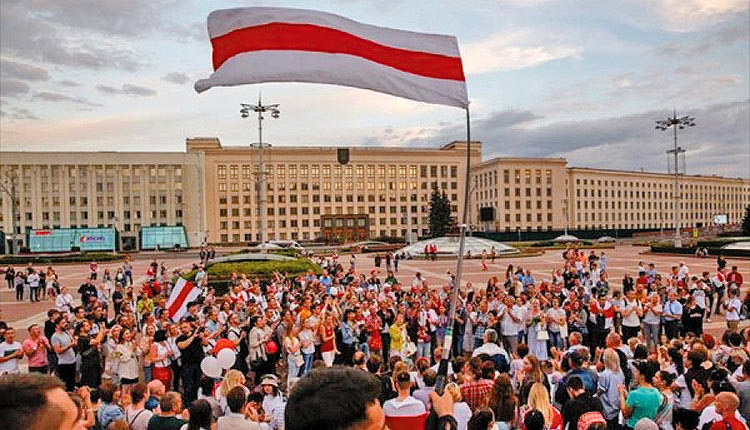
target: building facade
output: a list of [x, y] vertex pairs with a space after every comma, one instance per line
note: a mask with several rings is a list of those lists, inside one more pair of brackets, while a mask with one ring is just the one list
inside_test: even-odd
[[[312, 240], [321, 236], [321, 217], [325, 215], [368, 215], [370, 237], [403, 236], [410, 231], [419, 235], [427, 234], [430, 195], [434, 186], [446, 194], [452, 203], [452, 214], [457, 220], [461, 218], [466, 164], [466, 143], [453, 142], [439, 148], [353, 147], [349, 149], [349, 161], [344, 166], [338, 162], [338, 147], [271, 147], [263, 150], [263, 186], [259, 192], [259, 150], [248, 147], [222, 147], [218, 139], [212, 138], [187, 139], [187, 152], [198, 156], [204, 166], [203, 189], [208, 241], [216, 243], [240, 243], [261, 240], [259, 221], [264, 226], [267, 240]], [[481, 161], [481, 143], [472, 141], [472, 160]], [[258, 217], [257, 212], [262, 205], [264, 214]]]
[[[314, 240], [323, 237], [323, 219], [367, 218], [366, 228], [369, 238], [428, 234], [429, 200], [434, 186], [451, 200], [452, 216], [458, 221], [462, 218], [466, 154], [466, 142], [453, 142], [438, 148], [350, 147], [347, 164], [340, 164], [338, 147], [272, 147], [263, 149], [263, 176], [260, 172], [260, 150], [247, 147], [223, 147], [217, 138], [187, 138], [185, 152], [0, 152], [0, 179], [5, 191], [0, 194], [0, 231], [8, 235], [12, 230], [12, 207], [8, 190], [15, 189], [17, 203], [15, 229], [17, 237], [22, 238], [32, 230], [76, 228], [117, 228], [122, 248], [141, 248], [140, 234], [156, 228], [184, 227], [189, 247], [207, 243], [242, 244], [261, 240], [261, 231], [268, 240]], [[480, 142], [472, 142], [471, 201], [468, 218], [473, 229], [491, 232], [544, 231], [571, 229], [620, 229], [651, 230], [673, 227], [674, 176], [665, 174], [569, 167], [563, 158], [494, 158], [482, 162]], [[750, 180], [712, 176], [680, 175], [681, 228], [709, 226], [716, 215], [726, 214], [730, 224], [739, 223], [750, 200]], [[480, 213], [492, 214], [491, 219], [481, 220]], [[161, 237], [167, 233], [154, 230]]]
[[[481, 163], [475, 168], [472, 198], [472, 226], [477, 230], [495, 232], [564, 230], [566, 228], [580, 230], [610, 230], [614, 229], [643, 230], [674, 229], [674, 175], [657, 173], [569, 167], [564, 159], [525, 158], [496, 158]], [[695, 175], [680, 175], [680, 228], [706, 227], [712, 225], [714, 216], [726, 214], [730, 225], [741, 222], [745, 209], [750, 203], [750, 179]], [[482, 221], [478, 215], [482, 208], [493, 207], [495, 216], [492, 221]]]
[[[473, 229], [484, 231], [534, 231], [563, 229], [565, 222], [565, 209], [568, 199], [568, 175], [565, 160], [560, 158], [494, 158], [476, 166], [473, 177], [473, 187], [471, 195], [472, 214], [470, 224]], [[479, 216], [481, 208], [494, 208], [494, 220], [483, 222]]]
[[116, 227], [120, 235], [122, 248], [138, 248], [139, 234], [143, 226], [184, 226], [191, 236], [187, 239], [192, 243], [200, 243], [201, 217], [199, 212], [202, 202], [197, 200], [201, 167], [195, 154], [156, 152], [1, 152], [0, 157], [0, 178], [6, 190], [0, 199], [0, 228], [8, 237], [13, 227], [10, 193], [15, 189], [17, 205], [15, 225], [16, 237], [28, 244], [26, 236], [31, 229]]
[[[651, 173], [583, 168], [569, 168], [569, 194], [573, 203], [570, 209], [570, 225], [578, 229], [610, 229], [615, 228], [652, 230], [662, 228], [675, 229], [674, 210], [674, 175]], [[727, 214], [729, 224], [741, 223], [746, 208], [750, 203], [750, 180], [745, 179], [695, 175], [679, 175], [680, 228], [706, 227], [712, 225], [714, 215]]]

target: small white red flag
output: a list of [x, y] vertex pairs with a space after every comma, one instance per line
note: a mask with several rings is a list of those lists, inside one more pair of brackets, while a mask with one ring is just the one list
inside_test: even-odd
[[247, 7], [213, 11], [208, 18], [208, 31], [213, 48], [213, 75], [195, 83], [195, 90], [200, 93], [214, 86], [231, 86], [267, 82], [302, 82], [332, 84], [367, 89], [419, 101], [463, 108], [468, 105], [466, 83], [456, 37], [446, 35], [419, 33], [364, 24], [333, 14], [310, 10], [266, 7]]
[[187, 311], [187, 305], [198, 298], [201, 292], [193, 283], [189, 282], [182, 278], [179, 278], [172, 291], [166, 304], [169, 317], [174, 321], [179, 321], [184, 316]]

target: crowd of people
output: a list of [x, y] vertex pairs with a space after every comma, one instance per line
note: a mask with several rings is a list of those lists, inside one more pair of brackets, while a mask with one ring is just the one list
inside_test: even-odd
[[[167, 300], [181, 274], [153, 261], [143, 283], [134, 284], [130, 260], [111, 273], [92, 262], [88, 278], [77, 288], [75, 298], [50, 268], [5, 269], [9, 287], [22, 292], [41, 287], [54, 303], [44, 324], [28, 326], [29, 337], [19, 344], [15, 328], [0, 323], [0, 411], [13, 428], [78, 428], [149, 430], [172, 429], [381, 429], [386, 424], [390, 429], [655, 430], [741, 430], [750, 417], [750, 328], [739, 329], [749, 309], [741, 271], [719, 256], [716, 271], [693, 274], [684, 262], [662, 273], [652, 264], [641, 264], [619, 282], [609, 281], [606, 254], [565, 249], [559, 267], [553, 269], [549, 280], [537, 281], [531, 271], [509, 265], [504, 275], [491, 276], [485, 286], [462, 285], [454, 325], [449, 324], [449, 304], [454, 281], [433, 284], [420, 274], [399, 281], [397, 258], [387, 258], [385, 270], [359, 271], [354, 255], [347, 264], [337, 255], [314, 258], [322, 270], [291, 276], [279, 272], [264, 280], [244, 273], [232, 273], [226, 292], [216, 290], [203, 266], [207, 254], [193, 267], [194, 283], [202, 292], [176, 321]], [[726, 320], [726, 331], [718, 338], [704, 331], [704, 323], [720, 315]], [[224, 370], [209, 370], [208, 359], [227, 349], [233, 351]], [[446, 337], [451, 349], [446, 375], [438, 375]], [[49, 409], [66, 419], [67, 427], [43, 413]], [[29, 300], [43, 300], [45, 296], [31, 292]]]

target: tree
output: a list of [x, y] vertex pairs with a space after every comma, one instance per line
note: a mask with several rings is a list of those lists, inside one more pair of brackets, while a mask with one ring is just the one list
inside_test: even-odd
[[746, 208], [745, 215], [742, 222], [742, 234], [745, 236], [750, 236], [750, 206], [749, 204]]
[[436, 237], [445, 235], [450, 230], [453, 225], [453, 220], [451, 217], [451, 208], [450, 201], [445, 193], [441, 193], [436, 186], [433, 186], [433, 191], [431, 195], [429, 218], [429, 227], [431, 236]]

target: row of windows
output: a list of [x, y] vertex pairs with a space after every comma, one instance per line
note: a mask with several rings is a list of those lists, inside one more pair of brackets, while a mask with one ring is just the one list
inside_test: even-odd
[[[653, 182], [624, 181], [604, 180], [598, 179], [576, 178], [576, 185], [592, 185], [610, 187], [650, 188], [659, 189], [671, 189], [675, 186], [670, 182], [665, 182], [651, 183]], [[712, 185], [708, 185], [684, 183], [680, 183], [680, 189], [697, 190], [719, 192], [733, 192], [738, 194], [743, 190], [743, 186]]]
[[[265, 211], [267, 216], [286, 216], [287, 214], [291, 216], [302, 215], [310, 215], [308, 214], [318, 215], [322, 213], [327, 214], [331, 214], [332, 209], [340, 214], [343, 209], [342, 207], [330, 208], [332, 207], [325, 207], [321, 210], [320, 206], [314, 206], [311, 211], [309, 207], [300, 207], [302, 208], [292, 207], [288, 208], [282, 207], [277, 208], [269, 207]], [[393, 214], [418, 213], [419, 212], [425, 213], [429, 212], [429, 206], [402, 206], [399, 208], [394, 206], [388, 207], [382, 206], [378, 207], [374, 206], [368, 206], [366, 213], [373, 214], [377, 213], [384, 214], [388, 213]], [[241, 210], [238, 208], [227, 209], [222, 207], [219, 212], [220, 218], [235, 217], [239, 217], [241, 212], [244, 217], [250, 217], [257, 210], [253, 208], [245, 208]], [[365, 213], [365, 206], [359, 206], [356, 213]], [[354, 213], [354, 207], [351, 206], [347, 208], [348, 213]], [[451, 211], [457, 212], [457, 205], [451, 205]]]
[[[275, 175], [278, 179], [288, 177], [293, 179], [299, 177], [305, 178], [309, 176], [314, 178], [319, 177], [330, 178], [333, 171], [333, 178], [340, 178], [344, 176], [350, 178], [356, 176], [357, 178], [374, 177], [377, 169], [378, 177], [386, 177], [386, 171], [389, 177], [397, 177], [406, 178], [408, 169], [408, 177], [415, 178], [419, 177], [424, 178], [450, 177], [455, 179], [458, 175], [458, 166], [436, 165], [427, 166], [385, 165], [349, 165], [345, 166], [325, 164], [320, 165], [316, 164], [311, 165], [303, 164], [299, 165], [271, 164], [264, 164], [264, 175]], [[242, 179], [249, 179], [258, 173], [258, 165], [236, 165], [217, 165], [217, 179], [239, 179], [241, 170]]]
[[[407, 182], [382, 181], [378, 182], [356, 182], [356, 189], [374, 191], [377, 189], [379, 191], [412, 190], [434, 188], [438, 187], [442, 190], [446, 190], [450, 187], [451, 190], [457, 190], [458, 186], [457, 182], [453, 181], [449, 182], [433, 182], [431, 185], [426, 182], [419, 183], [415, 181]], [[272, 183], [268, 182], [266, 187], [268, 192], [279, 191], [297, 191], [299, 185], [300, 191], [337, 190], [355, 190], [355, 182], [323, 182], [322, 184], [318, 182], [309, 183], [305, 182], [288, 184], [284, 183]], [[252, 191], [256, 188], [254, 184], [250, 182], [239, 183], [233, 182], [228, 184], [224, 182], [220, 182], [217, 187], [219, 192], [225, 192], [229, 189], [230, 192], [239, 192], [241, 187], [243, 191]]]
[[[355, 200], [355, 195], [350, 194], [345, 196], [339, 195], [330, 195], [326, 194], [321, 197], [318, 193], [311, 196], [304, 194], [302, 195], [293, 194], [289, 195], [277, 195], [279, 196], [270, 195], [266, 196], [266, 202], [273, 204], [274, 202], [283, 203], [287, 203], [287, 196], [289, 203], [307, 203], [311, 200], [314, 204], [322, 201], [326, 203], [334, 202], [339, 203], [343, 203], [344, 199], [347, 203], [353, 203]], [[384, 202], [388, 201], [395, 202], [398, 200], [402, 202], [409, 200], [413, 202], [418, 202], [418, 194], [412, 194], [408, 197], [404, 195], [398, 196], [392, 195], [388, 196], [381, 194], [377, 197], [377, 201]], [[219, 198], [219, 205], [227, 205], [230, 200], [232, 205], [240, 205], [240, 196], [231, 196], [231, 198], [223, 197]], [[253, 202], [250, 195], [243, 195], [243, 204], [252, 204]], [[356, 201], [362, 204], [365, 200], [365, 195], [356, 195]], [[376, 196], [371, 194], [367, 196], [367, 202], [376, 202]], [[429, 201], [430, 197], [425, 193], [420, 196], [423, 202]], [[456, 201], [458, 197], [457, 193], [450, 194], [451, 200]]]
[[[287, 220], [267, 220], [266, 225], [268, 229], [279, 228], [295, 228], [299, 227], [306, 228], [310, 227], [317, 228], [321, 227], [321, 218], [313, 218], [315, 219]], [[419, 218], [414, 217], [410, 218], [394, 217], [388, 218], [370, 219], [370, 225], [418, 225]], [[243, 222], [237, 221], [220, 221], [219, 226], [220, 230], [235, 230], [239, 230], [241, 227], [247, 230], [253, 228], [253, 223], [247, 220]], [[345, 222], [351, 221], [353, 227], [355, 222], [359, 224], [360, 228], [364, 226], [365, 221], [362, 219], [356, 220], [352, 219]], [[335, 220], [328, 219], [324, 220], [331, 223], [341, 221], [342, 224], [345, 220]], [[427, 224], [428, 220], [425, 216], [422, 220], [424, 224]], [[333, 224], [325, 226], [330, 228]]]
[[[493, 190], [487, 190], [479, 191], [479, 198], [489, 199], [498, 197], [498, 188]], [[534, 192], [532, 188], [524, 188], [523, 191], [523, 196], [527, 197], [531, 197], [533, 192], [534, 196], [541, 197], [542, 195], [542, 188], [536, 188]], [[514, 188], [514, 197], [522, 197], [522, 188]], [[511, 197], [511, 188], [504, 188], [504, 197]], [[550, 198], [553, 194], [552, 188], [546, 188], [545, 195]]]
[[[541, 184], [543, 178], [541, 169], [526, 169], [522, 171], [521, 169], [513, 169], [514, 181], [516, 184], [520, 184], [523, 175], [524, 183], [528, 184], [532, 184], [532, 175], [536, 184]], [[487, 172], [481, 173], [475, 176], [475, 185], [481, 187], [498, 186], [498, 171], [495, 170]], [[510, 184], [511, 171], [510, 169], [503, 169], [503, 184]], [[552, 183], [552, 170], [546, 169], [544, 172], [544, 181], [547, 185]]]

